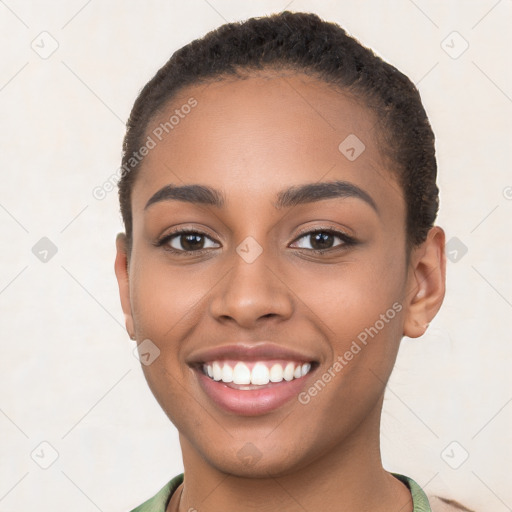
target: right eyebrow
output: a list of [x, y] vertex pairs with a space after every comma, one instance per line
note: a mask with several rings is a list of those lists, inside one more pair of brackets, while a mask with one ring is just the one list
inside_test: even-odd
[[150, 206], [155, 203], [163, 201], [172, 201], [170, 200], [184, 201], [194, 203], [206, 204], [220, 208], [224, 205], [224, 198], [223, 193], [211, 187], [195, 184], [181, 186], [167, 185], [160, 189], [149, 199], [144, 208], [145, 210]]

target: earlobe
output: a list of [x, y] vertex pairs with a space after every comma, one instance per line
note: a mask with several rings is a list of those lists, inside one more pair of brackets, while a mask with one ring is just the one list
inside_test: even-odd
[[131, 311], [130, 291], [129, 280], [127, 245], [127, 239], [125, 233], [119, 233], [116, 238], [116, 248], [115, 271], [118, 284], [121, 304], [125, 319], [125, 325], [131, 339], [135, 339], [134, 323]]
[[445, 253], [445, 234], [441, 227], [436, 226], [431, 228], [425, 241], [420, 245], [412, 250], [410, 261], [407, 292], [405, 302], [407, 306], [404, 321], [404, 335], [413, 338], [421, 336], [437, 313], [444, 299], [445, 291], [446, 258]]

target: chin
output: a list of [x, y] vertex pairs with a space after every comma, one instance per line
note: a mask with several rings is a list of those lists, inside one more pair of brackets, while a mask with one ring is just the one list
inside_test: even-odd
[[312, 462], [313, 457], [309, 460], [302, 460], [308, 455], [297, 452], [296, 446], [290, 450], [280, 449], [276, 449], [272, 447], [265, 450], [260, 450], [252, 442], [247, 442], [240, 447], [234, 450], [225, 450], [207, 453], [203, 453], [202, 456], [208, 463], [219, 471], [226, 474], [242, 478], [251, 478], [255, 479], [273, 477], [281, 477], [291, 474]]

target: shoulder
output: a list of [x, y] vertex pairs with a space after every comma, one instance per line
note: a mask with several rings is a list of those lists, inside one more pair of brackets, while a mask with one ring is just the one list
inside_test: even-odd
[[433, 495], [428, 495], [428, 499], [431, 506], [432, 512], [475, 512], [474, 510], [467, 507], [459, 502], [455, 500]]
[[409, 489], [413, 498], [413, 512], [475, 512], [474, 510], [462, 504], [458, 501], [450, 498], [447, 498], [429, 493], [428, 496], [418, 483], [410, 477], [396, 473], [391, 474], [402, 481]]
[[182, 473], [171, 480], [163, 487], [160, 490], [157, 494], [134, 509], [130, 512], [165, 512], [168, 504], [173, 494], [182, 482], [184, 478], [184, 474]]

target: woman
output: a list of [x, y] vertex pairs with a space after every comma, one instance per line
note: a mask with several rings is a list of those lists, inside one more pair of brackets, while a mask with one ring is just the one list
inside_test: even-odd
[[[412, 478], [384, 471], [380, 457], [379, 430], [384, 391], [403, 336], [420, 337], [441, 306], [445, 291], [444, 231], [434, 223], [438, 208], [434, 137], [418, 93], [408, 78], [350, 37], [340, 27], [309, 13], [285, 13], [223, 26], [177, 51], [140, 93], [128, 121], [119, 194], [126, 232], [118, 236], [115, 268], [128, 332], [138, 343], [145, 376], [154, 395], [179, 432], [185, 471], [135, 511], [323, 510], [431, 511], [428, 497]], [[435, 511], [458, 508], [456, 503], [431, 499]]]

